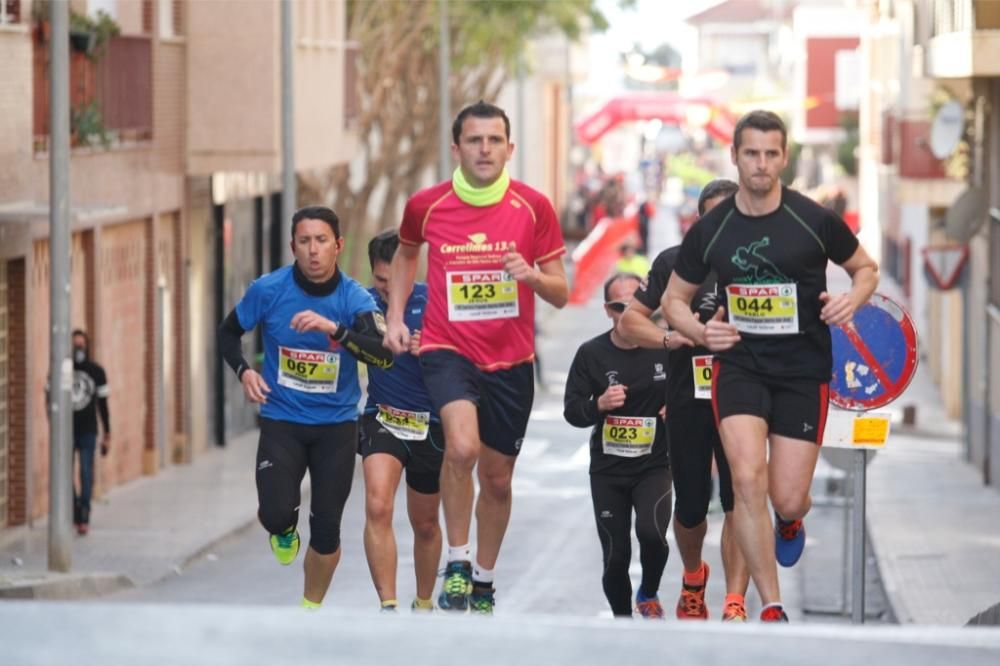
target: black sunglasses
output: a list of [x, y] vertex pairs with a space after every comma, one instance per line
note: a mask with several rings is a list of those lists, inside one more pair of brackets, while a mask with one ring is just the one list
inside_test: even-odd
[[608, 302], [605, 304], [607, 308], [614, 312], [619, 313], [623, 313], [627, 307], [627, 303], [615, 301], [611, 302]]

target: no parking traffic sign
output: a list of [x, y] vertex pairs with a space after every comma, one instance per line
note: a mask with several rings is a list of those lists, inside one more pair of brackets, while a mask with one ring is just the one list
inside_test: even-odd
[[912, 320], [903, 308], [884, 295], [874, 293], [870, 301], [856, 311], [852, 323], [846, 326], [831, 327], [833, 346], [833, 374], [829, 388], [830, 402], [839, 407], [855, 411], [871, 410], [885, 406], [901, 395], [911, 381], [917, 365], [917, 336]]

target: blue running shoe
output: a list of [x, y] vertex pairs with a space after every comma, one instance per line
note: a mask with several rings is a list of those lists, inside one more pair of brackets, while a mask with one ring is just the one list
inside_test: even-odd
[[665, 619], [665, 613], [657, 595], [650, 598], [645, 597], [640, 590], [636, 595], [636, 610], [642, 618], [651, 619]]
[[804, 549], [806, 535], [803, 520], [785, 521], [775, 512], [775, 554], [778, 563], [784, 567], [790, 567], [796, 564]]
[[438, 598], [438, 606], [443, 610], [448, 611], [465, 612], [469, 606], [469, 596], [472, 591], [472, 567], [470, 561], [452, 561], [447, 564], [444, 574], [444, 582]]

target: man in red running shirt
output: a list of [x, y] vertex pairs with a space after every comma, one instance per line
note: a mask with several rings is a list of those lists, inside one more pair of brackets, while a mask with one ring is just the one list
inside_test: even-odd
[[[510, 515], [512, 474], [533, 403], [534, 294], [559, 308], [568, 300], [568, 287], [562, 260], [565, 248], [555, 211], [546, 196], [510, 178], [505, 166], [513, 151], [509, 120], [502, 109], [481, 101], [460, 111], [453, 124], [452, 156], [460, 163], [452, 179], [416, 193], [408, 200], [400, 230], [400, 245], [392, 261], [385, 345], [395, 353], [408, 351], [410, 333], [404, 324], [404, 307], [415, 277], [421, 244], [428, 243], [428, 301], [420, 343], [420, 361], [428, 393], [441, 418], [447, 442], [441, 476], [441, 489], [449, 547], [448, 560], [439, 606], [446, 610], [492, 613], [494, 603], [493, 572]], [[477, 464], [480, 493], [475, 507], [478, 528], [476, 558], [473, 566], [469, 537], [474, 491], [472, 473]]]

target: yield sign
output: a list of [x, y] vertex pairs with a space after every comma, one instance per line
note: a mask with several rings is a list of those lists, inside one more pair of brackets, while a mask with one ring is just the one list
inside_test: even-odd
[[928, 271], [939, 289], [946, 290], [952, 288], [960, 275], [969, 253], [968, 245], [932, 245], [925, 247], [922, 251]]

